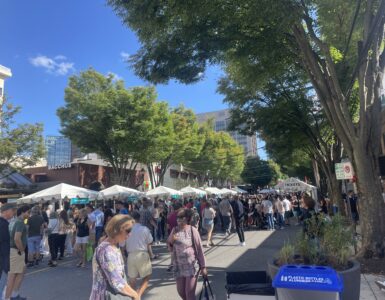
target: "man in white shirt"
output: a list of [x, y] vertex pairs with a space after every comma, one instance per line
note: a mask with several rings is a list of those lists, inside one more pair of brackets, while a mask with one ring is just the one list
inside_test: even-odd
[[94, 210], [93, 214], [93, 218], [95, 222], [95, 243], [97, 247], [99, 240], [101, 237], [103, 233], [104, 219], [104, 214], [102, 210], [103, 208], [102, 204], [101, 206]]
[[285, 196], [282, 202], [284, 209], [285, 213], [284, 217], [285, 221], [285, 223], [287, 226], [290, 225], [290, 219], [292, 215], [291, 212], [291, 203], [287, 198], [286, 196]]
[[268, 229], [270, 230], [274, 230], [273, 212], [273, 205], [271, 201], [267, 198], [265, 198], [262, 202], [262, 206], [263, 212], [265, 216], [267, 219], [268, 225]]
[[136, 284], [137, 278], [142, 278], [143, 280], [138, 292], [141, 297], [148, 286], [149, 280], [152, 273], [152, 268], [150, 256], [149, 252], [153, 238], [149, 228], [139, 223], [141, 217], [138, 212], [134, 211], [132, 215], [136, 223], [132, 228], [131, 232], [126, 242], [126, 248], [128, 255], [127, 261], [129, 281], [132, 288], [136, 290]]

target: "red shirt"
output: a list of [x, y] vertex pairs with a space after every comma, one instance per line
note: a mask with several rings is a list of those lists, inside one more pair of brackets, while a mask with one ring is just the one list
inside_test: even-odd
[[171, 230], [177, 226], [177, 211], [175, 211], [170, 214], [169, 215], [167, 219], [167, 223], [169, 227], [169, 232], [171, 232]]

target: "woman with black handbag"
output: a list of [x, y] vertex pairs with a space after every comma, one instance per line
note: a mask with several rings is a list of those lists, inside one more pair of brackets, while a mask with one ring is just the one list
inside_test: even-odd
[[184, 300], [195, 300], [195, 293], [199, 274], [202, 273], [203, 277], [207, 278], [207, 272], [204, 254], [199, 233], [195, 227], [188, 225], [190, 221], [192, 214], [191, 210], [187, 209], [181, 209], [177, 215], [177, 226], [171, 232], [167, 242], [172, 254], [178, 294]]
[[124, 261], [118, 244], [125, 242], [132, 228], [134, 221], [132, 217], [128, 215], [124, 215], [120, 214], [113, 217], [108, 223], [105, 229], [105, 232], [107, 236], [96, 249], [93, 261], [93, 280], [92, 291], [89, 300], [119, 300], [132, 299], [136, 300], [140, 299], [140, 295], [128, 285], [126, 278]]

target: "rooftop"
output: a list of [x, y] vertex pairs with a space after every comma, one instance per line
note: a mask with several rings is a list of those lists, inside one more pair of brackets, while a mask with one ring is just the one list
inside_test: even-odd
[[0, 66], [0, 77], [4, 78], [11, 77], [12, 75], [11, 69], [8, 68], [1, 65]]

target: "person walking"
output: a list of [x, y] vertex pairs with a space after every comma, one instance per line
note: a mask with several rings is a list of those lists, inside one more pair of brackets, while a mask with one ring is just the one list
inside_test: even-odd
[[228, 237], [231, 233], [231, 219], [233, 212], [233, 210], [229, 200], [227, 196], [226, 198], [222, 200], [219, 204], [219, 209], [221, 216], [222, 214], [223, 225], [225, 232], [225, 233]]
[[[148, 285], [152, 271], [152, 267], [151, 260], [150, 256], [152, 255], [151, 246], [153, 238], [149, 229], [145, 226], [140, 223], [140, 214], [136, 211], [132, 212], [132, 216], [135, 221], [130, 234], [126, 242], [126, 250], [128, 254], [127, 261], [127, 267], [130, 286], [138, 292], [139, 296], [142, 296]], [[142, 279], [142, 283], [138, 290], [136, 286], [137, 281], [137, 277]]]
[[58, 246], [59, 240], [59, 233], [60, 225], [58, 216], [56, 212], [52, 211], [50, 214], [49, 221], [47, 229], [48, 233], [48, 242], [50, 254], [51, 258], [48, 264], [48, 265], [52, 267], [56, 267], [57, 265]]
[[99, 246], [96, 248], [92, 263], [93, 275], [93, 281], [91, 293], [89, 300], [101, 300], [110, 299], [108, 295], [117, 294], [121, 297], [118, 299], [129, 299], [140, 300], [140, 295], [126, 282], [124, 261], [118, 245], [124, 243], [130, 233], [134, 223], [133, 218], [128, 215], [120, 214], [113, 217], [108, 223], [105, 229], [105, 231], [107, 238], [101, 242]]
[[206, 247], [214, 246], [214, 244], [212, 240], [212, 235], [214, 227], [214, 221], [216, 214], [216, 213], [212, 205], [211, 201], [208, 201], [205, 208], [204, 209], [202, 214], [203, 220], [203, 227], [207, 232], [207, 238]]
[[31, 210], [31, 216], [27, 219], [28, 237], [27, 241], [28, 247], [28, 267], [32, 267], [39, 264], [40, 254], [40, 247], [42, 239], [43, 232], [46, 225], [45, 221], [41, 215], [40, 208], [39, 206], [34, 206]]
[[25, 270], [25, 249], [27, 245], [27, 227], [25, 224], [26, 219], [29, 217], [30, 207], [26, 205], [19, 207], [17, 213], [17, 217], [9, 224], [10, 242], [10, 268], [7, 283], [5, 295], [5, 300], [26, 300], [26, 298], [20, 296], [20, 288], [24, 278]]
[[233, 204], [233, 212], [236, 229], [239, 239], [240, 243], [239, 246], [246, 246], [244, 232], [243, 226], [244, 222], [245, 215], [244, 212], [244, 207], [239, 197], [235, 197], [232, 206]]
[[71, 226], [67, 212], [63, 209], [59, 214], [59, 226], [58, 239], [57, 248], [58, 260], [62, 260], [64, 258], [65, 246], [67, 236], [67, 232]]
[[292, 208], [291, 203], [287, 198], [285, 195], [284, 198], [282, 202], [283, 207], [285, 212], [284, 211], [284, 215], [285, 225], [288, 226], [290, 225], [290, 219], [292, 216]]
[[102, 237], [104, 228], [104, 218], [103, 205], [101, 205], [96, 208], [93, 213], [95, 220], [95, 245], [97, 246], [99, 242], [99, 239]]
[[281, 197], [276, 198], [275, 207], [277, 214], [277, 218], [278, 228], [282, 230], [283, 228], [284, 230], [285, 211], [284, 204], [283, 206], [283, 201]]
[[193, 226], [189, 225], [191, 214], [187, 209], [179, 209], [177, 216], [177, 227], [173, 228], [167, 242], [173, 258], [174, 264], [174, 270], [176, 279], [177, 291], [180, 297], [184, 300], [195, 300], [195, 294], [198, 277], [201, 271], [203, 277], [207, 277], [207, 273], [206, 264], [199, 232]]
[[4, 203], [0, 208], [0, 299], [3, 299], [3, 295], [4, 291], [7, 281], [8, 273], [10, 270], [10, 241], [9, 222], [13, 217], [15, 213], [16, 206], [12, 204]]
[[86, 209], [81, 209], [79, 212], [79, 216], [76, 220], [75, 218], [76, 229], [76, 233], [75, 250], [77, 252], [79, 259], [79, 263], [78, 261], [77, 267], [81, 267], [85, 268], [86, 266], [86, 249], [89, 239], [90, 232], [88, 218]]
[[262, 206], [263, 212], [267, 220], [269, 230], [274, 230], [273, 210], [273, 205], [271, 201], [270, 201], [268, 197], [266, 197], [262, 202]]

